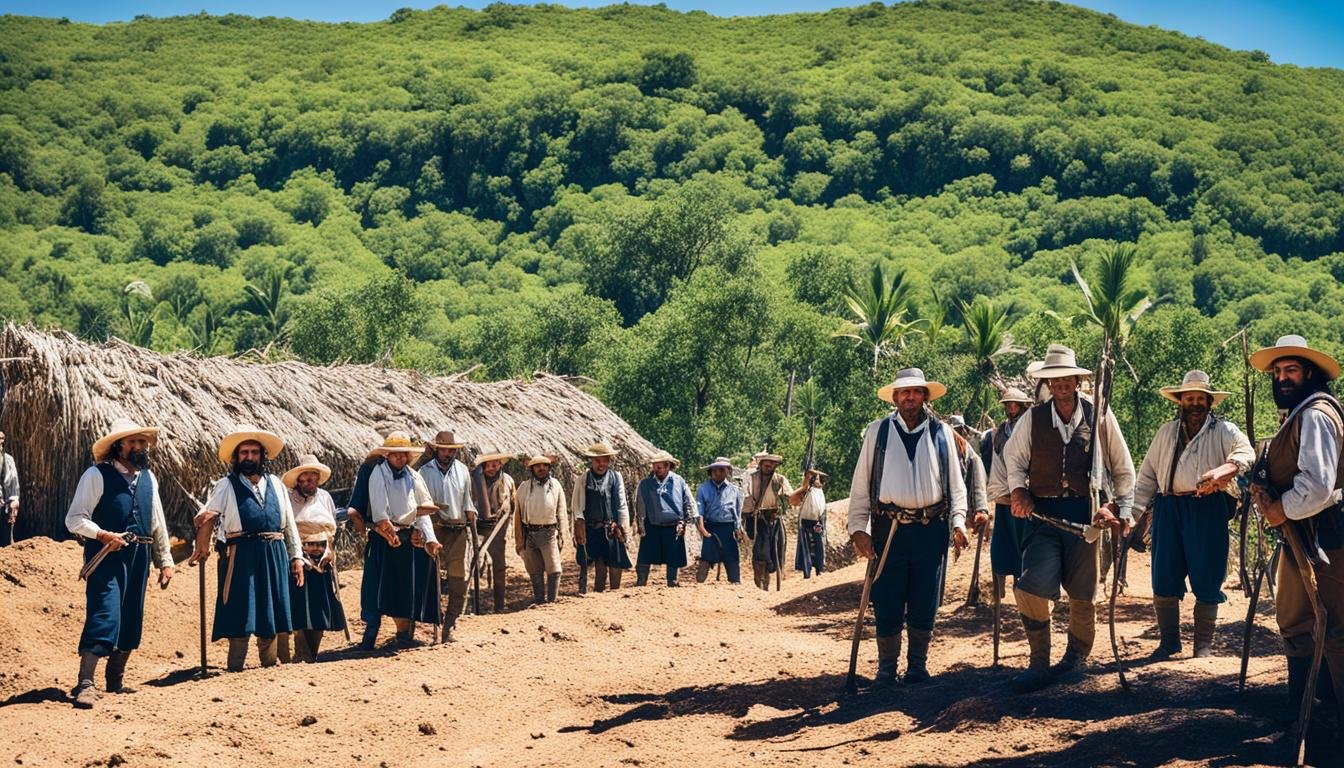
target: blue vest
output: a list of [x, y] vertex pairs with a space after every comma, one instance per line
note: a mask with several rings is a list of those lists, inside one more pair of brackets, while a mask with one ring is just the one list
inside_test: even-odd
[[134, 492], [121, 473], [109, 462], [103, 462], [96, 465], [103, 478], [103, 492], [92, 514], [92, 520], [99, 528], [116, 533], [129, 531], [139, 536], [149, 536], [152, 522], [152, 486], [148, 470], [139, 472]]
[[257, 500], [250, 483], [244, 481], [237, 474], [231, 473], [228, 476], [232, 485], [238, 510], [242, 532], [250, 534], [265, 532], [281, 532], [280, 509], [274, 486], [267, 477], [265, 502]]
[[[677, 474], [669, 472], [666, 483], [661, 483], [651, 474], [641, 481], [638, 490], [648, 522], [657, 525], [674, 525], [685, 518], [685, 503], [684, 482]], [[676, 516], [675, 520], [664, 517], [666, 509]]]

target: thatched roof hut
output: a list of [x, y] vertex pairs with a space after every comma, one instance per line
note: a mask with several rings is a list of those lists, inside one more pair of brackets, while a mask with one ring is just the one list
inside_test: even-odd
[[1, 429], [6, 433], [6, 448], [20, 467], [24, 505], [19, 535], [64, 536], [63, 519], [79, 476], [89, 466], [91, 446], [116, 417], [125, 417], [162, 428], [154, 462], [171, 528], [178, 535], [188, 534], [195, 507], [188, 494], [200, 500], [224, 470], [215, 454], [219, 440], [239, 422], [254, 424], [284, 436], [288, 445], [271, 467], [281, 471], [295, 464], [299, 454], [313, 452], [334, 470], [328, 486], [336, 492], [351, 487], [357, 466], [388, 430], [404, 429], [421, 439], [450, 428], [467, 444], [467, 457], [493, 452], [551, 454], [558, 457], [558, 476], [567, 484], [584, 462], [581, 452], [593, 441], [606, 440], [619, 452], [614, 464], [632, 487], [657, 449], [595, 398], [558, 377], [538, 374], [532, 381], [475, 382], [365, 365], [313, 366], [297, 362], [257, 364], [224, 357], [202, 358], [184, 354], [162, 355], [115, 339], [103, 345], [88, 344], [63, 331], [48, 332], [9, 324], [0, 336]]

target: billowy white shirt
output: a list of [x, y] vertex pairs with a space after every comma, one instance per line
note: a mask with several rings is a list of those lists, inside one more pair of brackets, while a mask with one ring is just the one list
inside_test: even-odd
[[[1313, 409], [1302, 413], [1297, 461], [1299, 472], [1294, 478], [1292, 487], [1282, 494], [1281, 499], [1285, 515], [1290, 519], [1299, 520], [1311, 517], [1340, 500], [1340, 492], [1334, 488], [1339, 469], [1338, 464], [1339, 445], [1333, 423], [1328, 416]], [[1309, 398], [1291, 411], [1283, 426], [1296, 414], [1320, 397], [1319, 393]]]
[[321, 488], [317, 488], [314, 496], [305, 498], [296, 490], [290, 489], [290, 501], [294, 514], [298, 531], [303, 542], [319, 542], [328, 541], [334, 536], [337, 526], [334, 501], [328, 492]]
[[[913, 430], [907, 429], [899, 415], [894, 412], [888, 416], [871, 423], [865, 433], [861, 450], [852, 478], [847, 526], [850, 533], [860, 531], [871, 533], [871, 505], [869, 484], [878, 432], [884, 419], [893, 422], [888, 435], [879, 501], [907, 509], [919, 509], [933, 505], [943, 500], [943, 477], [946, 472], [949, 495], [949, 519], [954, 529], [964, 529], [967, 506], [967, 493], [953, 433], [950, 426], [925, 417]], [[947, 447], [946, 465], [939, 469], [933, 439], [926, 432], [931, 423], [942, 430]], [[910, 462], [900, 432], [919, 435], [914, 461]]]
[[[65, 519], [66, 526], [70, 533], [94, 540], [102, 530], [92, 519], [93, 512], [103, 495], [104, 485], [102, 474], [95, 465], [88, 468], [81, 476]], [[141, 474], [152, 484], [150, 535], [153, 540], [151, 552], [154, 564], [160, 568], [174, 565], [164, 514], [159, 493], [157, 480], [151, 472], [147, 470]], [[126, 478], [128, 468], [114, 461], [113, 466]], [[132, 482], [132, 477], [127, 477], [128, 482]]]
[[420, 473], [406, 466], [400, 478], [395, 477], [389, 465], [385, 462], [376, 467], [370, 475], [369, 490], [369, 502], [372, 519], [375, 525], [380, 522], [386, 520], [399, 527], [414, 527], [422, 533], [425, 543], [437, 542], [430, 515], [418, 516], [417, 509], [435, 505]]
[[[1210, 414], [1201, 428], [1183, 449], [1177, 462], [1172, 487], [1168, 487], [1172, 458], [1182, 425], [1180, 420], [1169, 421], [1159, 428], [1141, 465], [1135, 486], [1134, 509], [1141, 510], [1149, 508], [1157, 494], [1186, 494], [1195, 492], [1201, 475], [1228, 462], [1235, 464], [1240, 472], [1245, 472], [1254, 461], [1255, 455], [1248, 439], [1235, 425]], [[1233, 482], [1228, 484], [1225, 492], [1234, 497], [1240, 498], [1240, 488]]]
[[[1136, 472], [1124, 438], [1114, 412], [1108, 409], [1099, 436], [1110, 489], [1112, 493], [1111, 500], [1116, 503], [1120, 517], [1132, 520], [1132, 510]], [[1032, 441], [1032, 428], [1033, 408], [1022, 415], [1014, 426], [1012, 435], [1005, 446], [1002, 457], [1005, 467], [1009, 492], [1018, 488], [1029, 489], [1028, 478]], [[1062, 422], [1052, 400], [1050, 408], [1052, 423], [1067, 443], [1082, 421], [1082, 399], [1076, 402], [1072, 417], [1068, 423]]]
[[18, 502], [20, 498], [20, 486], [16, 463], [11, 455], [7, 453], [0, 453], [0, 490], [3, 494], [3, 500], [11, 502]]
[[469, 473], [464, 464], [455, 458], [445, 473], [433, 458], [420, 468], [419, 472], [434, 502], [440, 508], [435, 514], [441, 522], [466, 523], [466, 511], [477, 513], [471, 496]]
[[[229, 535], [242, 533], [242, 526], [235, 493], [230, 479], [227, 475], [216, 482], [203, 510], [196, 515], [195, 522], [198, 528], [211, 513], [219, 516], [219, 523], [216, 528], [216, 539], [224, 543]], [[268, 485], [274, 489], [280, 513], [280, 531], [283, 535], [290, 559], [300, 559], [302, 555], [301, 545], [287, 488], [276, 475], [268, 474], [261, 477], [259, 483], [253, 484], [247, 476], [240, 477], [242, 483], [250, 485], [256, 498], [264, 503]]]
[[824, 519], [826, 515], [826, 503], [823, 489], [813, 486], [804, 494], [800, 508], [799, 516], [800, 520], [818, 521]]

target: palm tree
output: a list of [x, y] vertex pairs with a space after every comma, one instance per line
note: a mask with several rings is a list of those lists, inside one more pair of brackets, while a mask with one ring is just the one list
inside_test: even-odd
[[153, 296], [148, 284], [138, 280], [125, 285], [119, 303], [128, 342], [141, 347], [149, 347], [151, 343], [157, 312], [153, 304]]
[[1159, 302], [1151, 299], [1141, 290], [1131, 287], [1131, 273], [1138, 250], [1132, 243], [1116, 243], [1100, 257], [1098, 278], [1095, 291], [1083, 277], [1076, 262], [1071, 262], [1073, 274], [1085, 298], [1088, 313], [1082, 318], [1102, 328], [1105, 337], [1115, 341], [1117, 351], [1122, 355], [1134, 327], [1140, 317]]
[[992, 381], [998, 386], [1003, 382], [997, 367], [997, 358], [1007, 354], [1023, 354], [1026, 350], [1014, 344], [1010, 332], [1013, 310], [1013, 303], [999, 304], [984, 296], [977, 296], [970, 304], [962, 303], [963, 326], [974, 362], [977, 379], [974, 391], [966, 407], [967, 419], [978, 408], [981, 414], [988, 408], [980, 402], [987, 383]]
[[250, 283], [245, 286], [248, 297], [247, 309], [261, 318], [268, 338], [268, 346], [285, 344], [288, 338], [289, 324], [288, 311], [280, 305], [285, 295], [283, 277], [279, 271], [268, 272], [259, 285]]
[[190, 332], [196, 345], [197, 350], [204, 356], [210, 356], [216, 343], [218, 326], [216, 317], [211, 307], [207, 304], [203, 311], [201, 321], [198, 326], [190, 328]]
[[839, 337], [852, 338], [872, 348], [872, 373], [876, 375], [881, 357], [895, 349], [903, 347], [905, 337], [918, 330], [918, 321], [905, 322], [909, 301], [909, 285], [904, 281], [905, 273], [902, 269], [889, 278], [881, 264], [874, 263], [867, 282], [861, 284], [853, 280], [845, 294], [845, 300], [853, 316], [835, 335]]
[[815, 380], [809, 380], [798, 388], [796, 397], [803, 416], [808, 426], [808, 438], [803, 463], [804, 472], [815, 465], [814, 456], [816, 426], [821, 411], [825, 406], [825, 397]]

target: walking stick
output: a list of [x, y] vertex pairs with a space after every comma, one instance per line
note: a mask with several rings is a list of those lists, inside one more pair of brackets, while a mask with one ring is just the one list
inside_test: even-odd
[[1255, 573], [1252, 581], [1247, 614], [1244, 624], [1243, 639], [1241, 659], [1238, 681], [1238, 692], [1244, 692], [1247, 678], [1251, 641], [1258, 602], [1267, 564], [1262, 551], [1258, 550], [1261, 556], [1257, 558]]
[[1306, 686], [1299, 707], [1295, 766], [1303, 766], [1305, 758], [1305, 742], [1311, 715], [1316, 683], [1320, 670], [1324, 649], [1326, 618], [1326, 609], [1320, 597], [1314, 567], [1308, 559], [1305, 548], [1293, 521], [1289, 520], [1279, 527], [1287, 542], [1304, 587], [1311, 600], [1315, 618], [1313, 630], [1314, 649]]
[[858, 613], [852, 638], [849, 665], [845, 688], [845, 692], [851, 695], [857, 692], [857, 656], [862, 635], [865, 616], [870, 601], [872, 584], [883, 569], [898, 526], [897, 521], [891, 517], [891, 526], [878, 561], [870, 560], [865, 576]]
[[994, 595], [993, 596], [993, 653], [992, 668], [997, 668], [999, 663], [1001, 625], [1001, 594], [1004, 584], [1004, 577], [995, 574], [992, 581]]
[[435, 586], [437, 620], [432, 631], [435, 644], [442, 643], [444, 629], [446, 625], [442, 593], [442, 580], [438, 567], [437, 558], [430, 558], [430, 570]]
[[200, 667], [200, 674], [203, 679], [208, 676], [206, 628], [206, 611], [205, 607], [206, 593], [206, 579], [204, 563], [197, 563], [199, 588], [198, 595], [199, 623]]
[[[340, 583], [340, 575], [337, 563], [338, 550], [336, 546], [336, 537], [333, 535], [331, 543], [333, 551], [331, 561], [331, 576], [334, 593], [338, 603], [342, 604], [342, 613], [344, 613], [344, 607], [341, 600]], [[344, 636], [347, 643], [352, 643], [352, 637], [347, 620], [343, 629]]]
[[980, 527], [977, 538], [977, 545], [973, 565], [973, 572], [971, 584], [967, 594], [966, 606], [973, 606], [978, 604], [980, 600], [980, 594], [979, 573], [981, 558], [981, 554], [985, 538], [985, 532], [988, 527], [988, 523]]
[[472, 610], [474, 615], [480, 615], [480, 580], [479, 575], [480, 553], [480, 541], [477, 535], [476, 527], [473, 522], [468, 522], [468, 533], [470, 537], [473, 549], [472, 554], [473, 600]]

